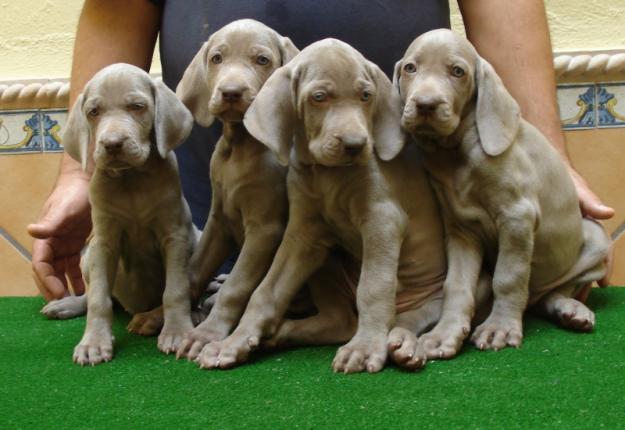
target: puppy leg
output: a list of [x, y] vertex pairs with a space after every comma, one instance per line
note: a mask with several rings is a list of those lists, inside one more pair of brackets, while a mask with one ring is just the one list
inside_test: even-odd
[[503, 214], [504, 222], [499, 227], [499, 248], [493, 281], [494, 302], [492, 310], [486, 321], [476, 328], [472, 337], [473, 343], [480, 349], [491, 349], [498, 350], [506, 346], [520, 347], [523, 338], [522, 323], [522, 317], [528, 301], [530, 268], [534, 242], [533, 237], [534, 219], [530, 216], [515, 216], [506, 218]]
[[273, 335], [292, 298], [308, 277], [318, 269], [325, 259], [331, 244], [328, 240], [324, 240], [328, 235], [324, 224], [299, 217], [297, 213], [292, 213], [283, 239], [279, 247], [274, 260], [266, 276], [252, 295], [238, 326], [231, 335], [221, 341], [208, 343], [203, 349], [197, 359], [201, 368], [228, 368], [245, 361], [251, 352], [258, 347], [261, 338]]
[[165, 288], [163, 295], [163, 304], [164, 324], [158, 339], [158, 349], [165, 353], [176, 352], [185, 334], [193, 328], [191, 317], [190, 283], [187, 270], [191, 251], [187, 228], [183, 226], [173, 231], [170, 225], [167, 229], [172, 230], [164, 234], [163, 230], [158, 231], [160, 239], [161, 246], [164, 251], [164, 259], [166, 275]]
[[197, 246], [192, 255], [189, 264], [189, 276], [191, 284], [191, 292], [193, 300], [197, 300], [208, 284], [210, 279], [233, 252], [236, 247], [234, 241], [228, 232], [227, 223], [216, 214], [220, 205], [220, 199], [214, 194], [211, 210], [208, 219]]
[[286, 318], [281, 324], [273, 337], [263, 342], [263, 346], [274, 347], [283, 347], [297, 345], [323, 345], [347, 342], [355, 334], [357, 327], [357, 315], [355, 311], [355, 300], [348, 292], [347, 280], [339, 263], [328, 258], [323, 266], [308, 282], [313, 301], [318, 313], [308, 318], [291, 320]]
[[90, 282], [87, 294], [87, 318], [85, 331], [80, 343], [74, 348], [73, 361], [81, 365], [89, 364], [93, 365], [112, 360], [113, 353], [113, 339], [111, 327], [113, 314], [111, 293], [116, 275], [119, 258], [119, 241], [120, 231], [114, 221], [100, 216], [94, 224], [94, 238], [90, 245], [88, 256], [88, 268], [90, 275]]
[[231, 331], [239, 320], [252, 292], [258, 285], [270, 265], [283, 233], [283, 228], [282, 224], [269, 225], [248, 226], [245, 233], [245, 241], [235, 265], [217, 294], [216, 302], [207, 318], [199, 325], [187, 334], [180, 347], [177, 356], [179, 357], [186, 356], [191, 360], [195, 359], [202, 349], [207, 343], [224, 339]]
[[385, 209], [379, 213], [373, 213], [362, 226], [363, 244], [363, 260], [360, 279], [357, 289], [358, 327], [356, 334], [347, 344], [339, 348], [332, 364], [335, 372], [351, 373], [365, 371], [372, 373], [380, 371], [386, 362], [388, 334], [395, 315], [395, 296], [398, 261], [405, 226], [395, 214], [388, 210], [389, 205], [379, 205]]
[[163, 307], [160, 306], [149, 311], [135, 314], [129, 323], [127, 329], [129, 332], [138, 334], [142, 336], [153, 336], [159, 333], [164, 324]]
[[448, 273], [443, 286], [444, 294], [443, 308], [440, 320], [434, 329], [422, 336], [421, 341], [429, 359], [451, 358], [457, 354], [464, 340], [470, 332], [471, 322], [475, 309], [475, 293], [482, 262], [482, 249], [473, 239], [456, 231], [451, 230], [447, 239]]
[[87, 295], [84, 294], [79, 296], [68, 296], [58, 300], [52, 300], [44, 306], [40, 312], [49, 319], [68, 319], [84, 315], [87, 311]]

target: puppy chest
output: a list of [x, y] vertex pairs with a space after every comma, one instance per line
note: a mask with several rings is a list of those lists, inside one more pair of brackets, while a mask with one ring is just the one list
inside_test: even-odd
[[474, 235], [491, 243], [496, 242], [497, 234], [497, 229], [494, 221], [487, 208], [482, 205], [481, 201], [485, 198], [484, 194], [486, 190], [480, 189], [464, 181], [460, 183], [453, 181], [443, 181], [433, 180], [432, 183], [443, 214], [451, 225], [460, 226], [462, 230], [470, 230]]
[[125, 226], [120, 235], [120, 257], [126, 271], [127, 272], [141, 271], [142, 269], [155, 270], [162, 266], [162, 256], [160, 244], [154, 230], [133, 224]]

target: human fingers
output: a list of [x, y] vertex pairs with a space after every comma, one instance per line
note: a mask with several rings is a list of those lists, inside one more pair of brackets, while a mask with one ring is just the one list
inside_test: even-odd
[[577, 191], [581, 210], [584, 216], [589, 216], [596, 219], [608, 219], [614, 216], [614, 209], [605, 205], [601, 200], [590, 188], [584, 178], [571, 167], [570, 166], [569, 171], [573, 180], [575, 187]]
[[67, 282], [63, 273], [59, 273], [58, 269], [55, 265], [53, 249], [49, 240], [35, 240], [33, 244], [32, 264], [33, 276], [37, 286], [44, 298], [48, 301], [52, 299], [60, 299], [66, 295], [68, 291], [67, 286]]

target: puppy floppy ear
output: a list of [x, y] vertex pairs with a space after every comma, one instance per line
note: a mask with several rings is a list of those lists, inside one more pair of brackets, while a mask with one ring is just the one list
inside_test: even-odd
[[294, 57], [300, 52], [298, 48], [294, 45], [290, 38], [281, 36], [277, 36], [279, 37], [279, 48], [281, 56], [281, 65], [285, 65]]
[[400, 60], [395, 63], [392, 82], [393, 86], [401, 97], [401, 93], [399, 83], [402, 65], [402, 60]]
[[374, 117], [373, 132], [374, 146], [378, 155], [382, 160], [387, 161], [392, 159], [399, 154], [403, 148], [405, 141], [405, 135], [401, 128], [401, 120], [402, 110], [401, 99], [399, 93], [386, 75], [381, 70], [376, 64], [369, 63], [372, 72], [377, 85], [377, 90], [376, 103]]
[[482, 148], [489, 156], [498, 156], [510, 147], [518, 131], [520, 124], [520, 109], [517, 103], [507, 90], [491, 65], [483, 59], [479, 58], [476, 69], [476, 86], [477, 92], [476, 115], [476, 122]]
[[161, 81], [153, 81], [155, 108], [154, 129], [157, 149], [161, 157], [165, 158], [168, 152], [183, 143], [190, 133], [193, 125], [193, 117], [189, 111], [177, 97], [175, 93], [171, 90]]
[[91, 139], [90, 134], [90, 128], [83, 110], [84, 99], [84, 95], [80, 94], [75, 102], [73, 107], [70, 111], [63, 135], [62, 142], [66, 153], [81, 164], [83, 170], [86, 171], [89, 145]]
[[209, 103], [211, 96], [211, 89], [208, 84], [208, 76], [207, 57], [209, 41], [204, 43], [185, 71], [181, 80], [176, 89], [176, 94], [184, 104], [192, 113], [198, 123], [205, 127], [209, 127], [213, 123], [214, 118], [209, 111]]
[[248, 109], [244, 117], [244, 124], [249, 133], [276, 153], [280, 163], [285, 166], [289, 163], [290, 152], [293, 142], [293, 135], [295, 130], [296, 114], [294, 103], [294, 72], [290, 66], [283, 66], [275, 71], [265, 83]]

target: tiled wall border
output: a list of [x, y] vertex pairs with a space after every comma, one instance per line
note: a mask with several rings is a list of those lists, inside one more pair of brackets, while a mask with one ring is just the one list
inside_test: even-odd
[[0, 155], [16, 154], [63, 152], [61, 136], [61, 131], [67, 119], [67, 109], [37, 109], [35, 110], [22, 110], [0, 111]]

